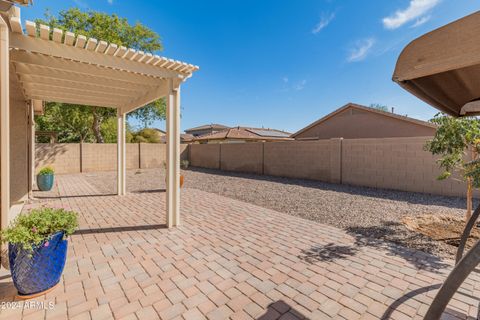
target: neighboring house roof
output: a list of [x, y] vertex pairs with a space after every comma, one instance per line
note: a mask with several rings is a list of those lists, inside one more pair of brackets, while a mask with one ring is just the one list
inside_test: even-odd
[[342, 112], [347, 109], [351, 108], [361, 110], [378, 114], [404, 121], [436, 129], [436, 126], [432, 123], [412, 118], [407, 116], [399, 115], [394, 113], [381, 110], [353, 103], [349, 103], [314, 122], [291, 135], [292, 138], [294, 138], [298, 135], [326, 121], [332, 117]]
[[193, 131], [210, 129], [215, 130], [223, 130], [229, 128], [229, 127], [219, 124], [206, 124], [208, 125], [203, 125], [196, 127], [190, 128], [185, 130], [185, 132]]
[[[193, 141], [194, 137], [193, 135], [189, 134], [180, 134], [180, 138], [182, 143], [189, 142]], [[161, 137], [161, 143], [166, 143], [166, 135], [165, 135]]]
[[195, 138], [194, 141], [222, 140], [230, 139], [247, 140], [291, 140], [290, 133], [283, 131], [274, 129], [266, 128], [258, 128], [242, 127], [238, 126], [238, 127], [229, 128], [218, 132], [206, 134]]

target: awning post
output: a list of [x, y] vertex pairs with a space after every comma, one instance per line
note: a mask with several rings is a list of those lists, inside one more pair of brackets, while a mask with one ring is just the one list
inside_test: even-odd
[[0, 15], [0, 195], [0, 229], [3, 229], [7, 227], [9, 218], [10, 202], [10, 111], [10, 101], [9, 82], [9, 31], [6, 23]]
[[166, 140], [167, 144], [166, 161], [166, 223], [168, 228], [180, 225], [180, 87], [175, 87], [173, 81], [174, 80], [169, 80], [169, 88], [167, 98], [166, 123]]
[[125, 133], [125, 120], [126, 114], [122, 113], [120, 109], [117, 109], [117, 195], [126, 195], [126, 156]]

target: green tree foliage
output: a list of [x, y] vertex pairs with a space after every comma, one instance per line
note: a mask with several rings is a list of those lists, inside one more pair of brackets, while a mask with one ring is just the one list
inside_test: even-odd
[[142, 123], [143, 128], [146, 128], [152, 125], [155, 120], [165, 120], [166, 114], [166, 106], [165, 99], [160, 99], [155, 101], [146, 107], [140, 108], [128, 114], [128, 118], [134, 118]]
[[132, 137], [130, 142], [134, 142], [139, 143], [139, 142], [148, 143], [160, 143], [163, 135], [158, 130], [150, 128], [145, 128], [137, 132], [133, 133], [132, 132]]
[[480, 150], [480, 121], [473, 117], [455, 118], [442, 114], [438, 114], [430, 121], [438, 126], [436, 133], [433, 139], [427, 142], [425, 149], [440, 157], [437, 161], [443, 170], [438, 179], [442, 180], [451, 177], [456, 171], [459, 180], [465, 181], [467, 185], [467, 211], [466, 218], [469, 219], [471, 215], [472, 207], [473, 188], [480, 188], [480, 162], [479, 158]]
[[[76, 34], [103, 40], [115, 44], [151, 53], [163, 49], [160, 37], [156, 32], [137, 22], [132, 25], [125, 18], [121, 18], [114, 14], [110, 15], [104, 13], [93, 11], [84, 12], [76, 8], [71, 8], [59, 12], [58, 16], [54, 16], [47, 11], [45, 15], [45, 19], [37, 19], [35, 23], [48, 25], [51, 29], [56, 28], [66, 31], [74, 32]], [[90, 107], [70, 105], [68, 106], [74, 109], [79, 109], [71, 112], [78, 114], [85, 114], [90, 121], [89, 130], [82, 127], [82, 135], [71, 136], [71, 141], [64, 141], [68, 138], [63, 137], [64, 142], [72, 142], [78, 140], [87, 141], [93, 137], [97, 143], [110, 142], [113, 136], [116, 136], [116, 132], [107, 131], [114, 128], [109, 122], [116, 114], [115, 109], [98, 107], [94, 106]], [[165, 101], [161, 99], [132, 112], [128, 117], [137, 119], [146, 127], [156, 120], [161, 120], [165, 119]], [[53, 131], [57, 131], [61, 134], [61, 128], [56, 126], [54, 122], [55, 118], [47, 116], [42, 120], [38, 120], [42, 123], [41, 127], [50, 127]], [[59, 108], [63, 104], [57, 104]]]
[[93, 142], [94, 138], [92, 133], [91, 126], [93, 118], [91, 107], [78, 105], [64, 104], [51, 102], [46, 104], [45, 111], [43, 116], [36, 116], [36, 130], [45, 131], [54, 131], [58, 133], [58, 142], [62, 142], [66, 143], [71, 142]]

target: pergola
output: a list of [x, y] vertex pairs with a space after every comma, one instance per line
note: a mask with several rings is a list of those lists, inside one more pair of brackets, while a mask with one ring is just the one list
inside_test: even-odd
[[[394, 81], [414, 95], [440, 110], [455, 117], [473, 115], [480, 115], [480, 11], [472, 14], [426, 34], [416, 39], [406, 46], [398, 59], [393, 77]], [[476, 209], [467, 223], [461, 237], [456, 256], [456, 265], [440, 289], [426, 314], [425, 319], [439, 319], [442, 315], [450, 300], [468, 276], [473, 272], [480, 263], [480, 241], [476, 242], [470, 250], [464, 254], [465, 247], [471, 231], [475, 226], [480, 215], [480, 204]], [[480, 308], [477, 313], [480, 319]]]
[[9, 196], [8, 191], [10, 182], [9, 153], [10, 140], [9, 135], [9, 95], [12, 90], [20, 90], [32, 109], [43, 101], [51, 101], [116, 108], [118, 127], [117, 154], [117, 185], [118, 195], [124, 195], [126, 191], [126, 165], [125, 122], [127, 113], [165, 96], [167, 104], [166, 121], [167, 166], [166, 189], [167, 227], [180, 225], [179, 205], [180, 201], [180, 183], [179, 179], [180, 157], [180, 85], [200, 68], [193, 65], [95, 39], [56, 29], [51, 30], [46, 24], [37, 26], [34, 22], [26, 21], [23, 29], [19, 9], [13, 6], [7, 15], [0, 16], [0, 49], [1, 141], [1, 205], [3, 220], [9, 209]]

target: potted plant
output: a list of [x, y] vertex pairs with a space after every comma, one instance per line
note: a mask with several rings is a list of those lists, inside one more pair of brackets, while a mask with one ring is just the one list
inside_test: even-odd
[[42, 168], [39, 172], [37, 176], [37, 184], [38, 188], [42, 191], [49, 191], [52, 189], [54, 181], [54, 171], [52, 167], [47, 166], [47, 167]]
[[[180, 175], [180, 188], [182, 188], [184, 184], [184, 177], [181, 173]], [[167, 166], [166, 161], [163, 161], [162, 164], [166, 172]], [[181, 167], [184, 168], [183, 165], [183, 160], [181, 163]], [[166, 176], [165, 178], [165, 184], [166, 182]], [[187, 168], [188, 166], [188, 165], [187, 163]], [[188, 162], [188, 160], [186, 161]]]
[[27, 214], [20, 214], [7, 229], [1, 232], [1, 241], [8, 244], [9, 265], [13, 281], [20, 298], [32, 298], [46, 293], [59, 283], [65, 264], [68, 244], [66, 237], [72, 234], [78, 227], [77, 214], [63, 209], [42, 208], [32, 210]]

